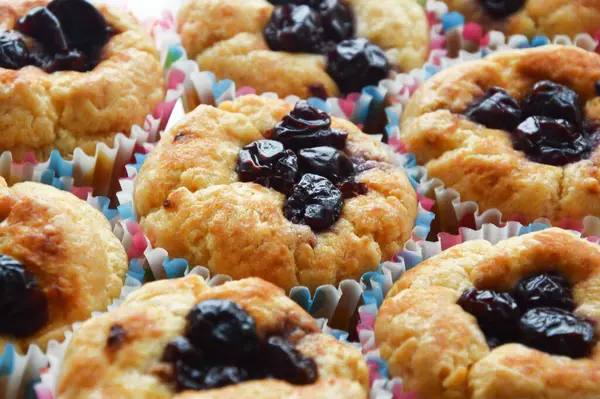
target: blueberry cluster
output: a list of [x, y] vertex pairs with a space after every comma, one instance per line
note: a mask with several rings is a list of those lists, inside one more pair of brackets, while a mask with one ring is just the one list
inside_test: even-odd
[[535, 84], [521, 104], [502, 88], [496, 87], [489, 88], [482, 98], [478, 99], [463, 112], [468, 118], [489, 128], [506, 130], [511, 134], [514, 148], [527, 154], [530, 159], [536, 162], [560, 166], [583, 159], [590, 155], [599, 138], [598, 129], [585, 119], [582, 102], [578, 94], [566, 86], [549, 81], [541, 81]]
[[331, 128], [331, 120], [328, 114], [311, 106], [305, 101], [300, 101], [277, 125], [266, 134], [268, 139], [256, 141], [246, 146], [240, 151], [236, 169], [241, 182], [254, 182], [281, 192], [288, 197], [284, 207], [284, 214], [292, 223], [306, 224], [316, 231], [325, 230], [337, 221], [341, 213], [344, 198], [367, 193], [367, 185], [355, 180], [357, 169], [355, 163], [343, 152], [347, 138], [347, 132]]
[[283, 336], [273, 335], [261, 340], [258, 336], [254, 320], [242, 307], [231, 301], [214, 299], [201, 301], [193, 307], [187, 316], [187, 323], [184, 335], [170, 341], [164, 351], [162, 361], [171, 364], [173, 368], [173, 377], [177, 392], [188, 390], [203, 390], [217, 388], [252, 380], [270, 378], [280, 379], [296, 385], [312, 384], [317, 378], [317, 367], [313, 360], [301, 354]]
[[494, 19], [502, 19], [508, 17], [523, 8], [525, 4], [526, 0], [479, 0], [488, 15]]
[[0, 334], [5, 334], [17, 337], [26, 337], [32, 335], [45, 325], [48, 319], [48, 303], [46, 295], [38, 286], [36, 278], [31, 272], [27, 271], [22, 263], [7, 255], [0, 254]]
[[102, 49], [110, 38], [112, 31], [99, 11], [91, 4], [84, 0], [53, 0], [46, 6], [39, 6], [32, 9], [24, 16], [19, 18], [13, 30], [0, 31], [0, 67], [8, 69], [18, 69], [30, 65], [36, 66], [49, 73], [67, 70], [83, 72], [91, 70], [99, 63]]
[[284, 51], [294, 53], [303, 53], [326, 54], [328, 58], [328, 73], [336, 82], [342, 91], [347, 93], [360, 91], [364, 86], [375, 85], [381, 80], [387, 77], [389, 72], [389, 64], [381, 48], [365, 39], [355, 38], [355, 22], [352, 10], [340, 0], [294, 0], [271, 2], [282, 5], [275, 7], [270, 20], [264, 31], [265, 38], [270, 48], [275, 51]]
[[580, 358], [589, 355], [595, 343], [595, 334], [592, 322], [573, 313], [574, 303], [570, 286], [564, 278], [556, 274], [546, 273], [523, 279], [512, 292], [502, 292], [472, 288], [467, 289], [458, 300], [458, 304], [466, 311], [475, 317], [491, 348], [510, 342], [518, 342], [530, 347], [552, 354]]

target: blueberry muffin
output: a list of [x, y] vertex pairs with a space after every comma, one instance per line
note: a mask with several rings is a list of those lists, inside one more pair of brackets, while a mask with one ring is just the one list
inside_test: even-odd
[[588, 215], [600, 215], [600, 55], [574, 47], [560, 46], [546, 46], [534, 49], [506, 51], [444, 70], [425, 82], [416, 92], [409, 102], [402, 117], [401, 134], [408, 151], [415, 153], [418, 161], [427, 167], [429, 176], [441, 179], [446, 186], [459, 192], [463, 201], [475, 201], [481, 211], [497, 208], [507, 217], [520, 215], [527, 223], [544, 216], [554, 223], [567, 219], [579, 220]]
[[404, 172], [391, 164], [390, 152], [377, 140], [363, 133], [351, 122], [334, 118], [302, 101], [293, 106], [283, 101], [244, 95], [232, 102], [224, 102], [217, 108], [201, 105], [165, 134], [154, 151], [148, 156], [135, 181], [134, 203], [141, 227], [153, 246], [165, 248], [171, 256], [185, 258], [193, 265], [204, 265], [213, 272], [228, 275], [234, 278], [260, 277], [286, 289], [300, 284], [313, 288], [325, 284], [336, 284], [345, 279], [358, 279], [364, 272], [375, 270], [382, 261], [391, 259], [410, 238], [417, 214], [416, 194]]
[[265, 0], [186, 0], [178, 13], [178, 24], [183, 44], [189, 57], [197, 61], [201, 69], [213, 72], [218, 79], [231, 79], [241, 86], [250, 86], [261, 92], [275, 92], [280, 96], [297, 95], [303, 98], [336, 96], [341, 92], [358, 92], [367, 85], [375, 85], [393, 70], [407, 71], [422, 66], [429, 52], [429, 26], [423, 9], [413, 0], [315, 0], [273, 1], [274, 6]]
[[464, 15], [467, 21], [480, 23], [486, 30], [499, 30], [509, 35], [522, 34], [531, 38], [536, 35], [544, 35], [548, 36], [565, 35], [572, 37], [580, 33], [594, 34], [600, 27], [600, 4], [595, 0], [444, 0], [450, 10], [459, 12]]
[[38, 159], [45, 160], [54, 148], [64, 155], [71, 154], [77, 146], [93, 156], [98, 143], [113, 144], [114, 137], [120, 132], [128, 134], [133, 124], [142, 124], [145, 118], [164, 97], [162, 70], [151, 38], [133, 16], [106, 5], [95, 6], [83, 0], [0, 0], [0, 79], [2, 86], [0, 93], [0, 126], [3, 133], [0, 139], [0, 151], [11, 151], [14, 159], [20, 162], [26, 153], [33, 152]]
[[65, 331], [70, 330], [73, 323], [89, 318], [93, 311], [104, 311], [112, 300], [119, 297], [128, 265], [126, 253], [120, 242], [113, 234], [106, 218], [88, 204], [72, 195], [49, 186], [36, 183], [20, 183], [8, 188], [4, 179], [0, 179], [0, 354], [7, 343], [13, 344], [19, 352], [26, 352], [28, 345], [36, 344], [44, 350], [49, 340], [63, 340]]
[[438, 398], [467, 399], [530, 399], [597, 398], [600, 392], [600, 348], [597, 344], [600, 330], [600, 247], [563, 230], [555, 228], [502, 241], [495, 246], [486, 241], [471, 241], [458, 245], [431, 258], [406, 273], [392, 288], [379, 311], [375, 327], [376, 339], [391, 375], [402, 377], [405, 390], [416, 392], [420, 399]]
[[358, 351], [321, 332], [314, 320], [278, 288], [256, 277], [209, 288], [200, 276], [190, 275], [184, 278], [151, 282], [128, 297], [120, 308], [86, 322], [75, 334], [67, 350], [58, 384], [58, 399], [99, 397], [126, 398], [292, 398], [367, 398], [368, 375], [366, 363]]

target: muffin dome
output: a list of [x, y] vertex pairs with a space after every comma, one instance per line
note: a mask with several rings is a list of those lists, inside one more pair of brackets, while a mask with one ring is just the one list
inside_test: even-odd
[[[145, 118], [165, 96], [162, 71], [153, 42], [140, 23], [131, 15], [109, 6], [98, 4], [97, 9], [104, 17], [114, 34], [102, 50], [100, 63], [90, 72], [63, 71], [47, 73], [35, 66], [26, 66], [16, 70], [0, 68], [0, 78], [3, 88], [0, 92], [0, 123], [3, 133], [0, 143], [1, 151], [11, 151], [14, 160], [21, 161], [26, 153], [33, 152], [37, 159], [47, 159], [53, 149], [59, 150], [63, 155], [71, 154], [78, 146], [89, 154], [93, 154], [98, 143], [112, 144], [114, 138], [118, 132], [128, 133], [134, 124], [142, 124]], [[6, 30], [14, 29], [19, 18], [35, 7], [48, 5], [49, 1], [41, 0], [30, 1], [4, 0], [0, 2], [0, 26]]]
[[[493, 245], [486, 241], [470, 241], [451, 248], [427, 260], [408, 272], [392, 287], [378, 313], [375, 330], [382, 357], [387, 360], [391, 376], [402, 377], [406, 391], [414, 391], [422, 398], [478, 399], [483, 398], [596, 398], [600, 389], [599, 371], [600, 351], [597, 342], [600, 311], [600, 248], [561, 229], [550, 229], [509, 239]], [[579, 345], [585, 346], [583, 353], [571, 353]], [[479, 297], [479, 302], [470, 302], [474, 291]], [[503, 323], [493, 324], [499, 317], [507, 316]], [[516, 310], [516, 319], [509, 315]], [[504, 331], [508, 327], [516, 331]]]
[[[140, 398], [227, 398], [246, 397], [250, 394], [263, 398], [312, 397], [317, 398], [367, 398], [368, 373], [365, 361], [358, 351], [320, 332], [315, 321], [279, 289], [259, 279], [246, 279], [211, 288], [198, 276], [190, 275], [184, 278], [149, 283], [131, 295], [120, 308], [86, 322], [75, 334], [68, 348], [57, 389], [58, 397], [63, 399], [95, 396]], [[194, 389], [182, 387], [184, 369], [179, 362], [175, 367], [170, 362], [175, 344], [184, 351], [182, 342], [190, 340], [192, 347], [202, 343], [192, 340], [202, 332], [202, 323], [224, 327], [220, 331], [230, 340], [229, 346], [239, 346], [242, 334], [236, 328], [241, 318], [249, 324], [245, 330], [258, 335], [252, 339], [268, 339], [268, 343], [286, 341], [287, 354], [313, 364], [317, 373], [313, 382], [300, 384], [284, 380], [279, 377], [246, 380], [215, 387], [198, 386]], [[225, 362], [231, 369], [241, 367], [239, 358], [226, 360], [227, 348], [223, 348], [222, 356], [212, 357], [205, 351], [204, 365], [194, 364], [195, 355], [186, 351], [181, 361], [193, 368]], [[247, 367], [257, 370], [266, 365], [258, 363], [263, 347]], [[283, 368], [287, 363], [279, 352], [276, 356]], [[201, 370], [188, 375], [191, 380], [196, 379]], [[203, 311], [217, 303], [221, 308]], [[199, 384], [211, 384], [207, 379], [197, 380]], [[207, 340], [218, 339], [213, 334]], [[238, 314], [233, 319], [232, 311]]]
[[94, 311], [104, 311], [112, 300], [119, 297], [128, 265], [126, 253], [104, 216], [85, 202], [66, 192], [60, 191], [50, 186], [34, 183], [19, 183], [9, 188], [4, 180], [0, 178], [0, 281], [2, 296], [0, 328], [0, 348], [11, 342], [18, 350], [25, 352], [29, 345], [34, 344], [44, 348], [49, 340], [63, 340], [65, 331], [70, 330], [73, 323], [88, 319]]
[[[497, 208], [507, 217], [519, 215], [527, 222], [543, 217], [555, 223], [568, 219], [579, 220], [588, 215], [600, 216], [599, 150], [600, 98], [596, 88], [600, 75], [600, 55], [573, 47], [561, 46], [544, 46], [539, 48], [501, 52], [477, 61], [469, 62], [442, 71], [424, 83], [411, 98], [402, 116], [401, 135], [408, 151], [415, 153], [418, 162], [426, 166], [429, 176], [441, 179], [446, 186], [459, 192], [462, 200], [477, 202], [482, 211]], [[556, 123], [557, 118], [573, 120]], [[572, 110], [573, 116], [566, 115]]]
[[[186, 258], [191, 264], [207, 266], [213, 273], [222, 273], [237, 279], [252, 276], [260, 277], [287, 289], [299, 284], [313, 288], [325, 284], [336, 284], [347, 278], [358, 279], [364, 272], [375, 270], [382, 260], [391, 259], [410, 237], [417, 213], [416, 194], [404, 172], [392, 166], [389, 152], [377, 140], [363, 133], [351, 123], [327, 115], [301, 102], [294, 107], [284, 101], [244, 95], [232, 102], [224, 102], [217, 108], [201, 105], [165, 134], [145, 161], [135, 181], [134, 204], [142, 228], [154, 246], [165, 248], [171, 256]], [[301, 116], [303, 111], [323, 119], [309, 123], [322, 123], [323, 130], [315, 130], [314, 140], [343, 138], [342, 146], [308, 149], [333, 155], [331, 160], [354, 165], [357, 174], [347, 180], [336, 181], [335, 176], [324, 177], [334, 167], [342, 170], [342, 166], [327, 163], [324, 171], [304, 175], [300, 181], [300, 172], [290, 179], [288, 187], [282, 188], [259, 179], [242, 181], [240, 171], [242, 156], [265, 141], [295, 149], [301, 171], [304, 150], [294, 147], [299, 137], [310, 141], [311, 132], [284, 130], [285, 124], [297, 122], [305, 126]], [[296, 194], [307, 195], [315, 200], [315, 206], [330, 223], [322, 228], [312, 227], [308, 217], [310, 205]], [[311, 179], [321, 183], [308, 185], [308, 193], [302, 194], [303, 184]], [[342, 190], [357, 188], [361, 193], [342, 193], [334, 184]], [[304, 221], [296, 211], [306, 205]], [[280, 127], [283, 133], [277, 139], [273, 131]], [[293, 150], [282, 151], [296, 160]], [[288, 141], [276, 142], [289, 132]]]

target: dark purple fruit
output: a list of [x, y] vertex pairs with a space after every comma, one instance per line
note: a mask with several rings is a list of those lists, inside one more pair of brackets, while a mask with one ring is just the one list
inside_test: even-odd
[[548, 307], [530, 309], [522, 316], [519, 324], [520, 340], [525, 345], [551, 354], [567, 356], [573, 358], [581, 358], [589, 355], [595, 343], [594, 330], [593, 324], [587, 320], [563, 309]]
[[27, 271], [22, 263], [6, 255], [0, 254], [0, 334], [5, 334], [17, 337], [26, 337], [32, 335], [48, 322], [48, 303], [46, 295], [38, 285], [35, 277], [31, 272]]
[[177, 362], [183, 362], [191, 366], [195, 366], [197, 368], [202, 368], [205, 362], [202, 352], [195, 348], [187, 338], [182, 336], [178, 336], [170, 341], [165, 348], [162, 359], [163, 362], [167, 362], [175, 364]]
[[69, 49], [61, 24], [55, 15], [47, 7], [35, 7], [29, 11], [26, 15], [18, 19], [15, 29], [24, 34], [42, 43], [46, 51], [53, 53], [65, 52]]
[[339, 130], [330, 129], [331, 124], [331, 120], [328, 114], [313, 107], [305, 101], [299, 101], [290, 112], [274, 128], [267, 132], [266, 136], [271, 139], [281, 142], [285, 148], [297, 151], [301, 149], [322, 146], [328, 146], [343, 150], [347, 140], [347, 132]]
[[520, 121], [520, 115], [521, 113], [519, 103], [503, 89], [498, 87], [490, 87], [481, 99], [479, 99], [472, 104], [465, 110], [464, 115], [474, 122], [481, 124], [492, 129], [499, 129], [511, 132], [517, 127]]
[[354, 14], [349, 6], [338, 0], [322, 0], [316, 9], [320, 15], [326, 41], [330, 41], [336, 43], [353, 38], [355, 34], [355, 19]]
[[597, 96], [600, 96], [600, 80], [599, 80], [595, 82], [595, 92]]
[[236, 168], [240, 181], [245, 182], [254, 182], [262, 185], [266, 187], [272, 187], [280, 192], [287, 193], [293, 188], [298, 170], [298, 165], [296, 155], [290, 150], [285, 150], [281, 143], [273, 140], [258, 140], [246, 146], [240, 151]]
[[296, 385], [303, 385], [310, 384], [316, 381], [318, 374], [317, 368], [314, 360], [303, 355], [284, 339], [276, 336], [268, 337], [267, 342], [263, 345], [262, 360], [263, 366], [267, 371], [267, 376], [274, 378], [281, 379]]
[[527, 154], [530, 158], [536, 162], [560, 166], [580, 160], [589, 154], [590, 148], [590, 142], [578, 132], [572, 124], [565, 120], [559, 120], [547, 117], [539, 116], [534, 116], [528, 118], [518, 126], [512, 134], [514, 148]]
[[324, 32], [320, 16], [312, 9], [305, 5], [299, 5], [288, 4], [275, 8], [265, 29], [264, 34], [266, 40], [270, 48], [275, 51], [284, 51], [292, 53], [320, 53], [324, 42]]
[[574, 303], [568, 282], [562, 277], [558, 275], [545, 273], [540, 275], [528, 278], [521, 281], [516, 288], [515, 295], [522, 312], [536, 307], [555, 307], [570, 310], [574, 309]]
[[98, 51], [109, 41], [110, 32], [105, 19], [101, 13], [90, 3], [84, 0], [53, 0], [48, 4], [47, 8], [57, 17], [61, 24], [70, 49], [77, 49], [90, 54]]
[[582, 126], [583, 117], [583, 112], [582, 101], [578, 94], [566, 86], [549, 81], [540, 81], [535, 84], [523, 102], [522, 107], [522, 119], [524, 120], [531, 116], [544, 116], [555, 119], [560, 119], [568, 121], [578, 129]]
[[318, 175], [326, 178], [335, 184], [340, 183], [346, 179], [354, 173], [354, 166], [352, 162], [345, 153], [331, 147], [316, 147], [299, 150], [298, 154], [298, 163], [300, 170], [303, 174], [309, 173]]
[[293, 223], [309, 225], [314, 231], [321, 231], [325, 230], [334, 224], [340, 216], [343, 205], [343, 198], [342, 194], [330, 181], [323, 177], [312, 174], [305, 174], [297, 185], [295, 186], [291, 195], [287, 200], [284, 206], [284, 216]]
[[359, 195], [365, 195], [368, 191], [368, 187], [366, 183], [358, 181], [355, 177], [351, 177], [336, 186], [342, 193], [344, 199], [347, 199], [355, 197]]
[[249, 380], [249, 376], [247, 371], [239, 367], [233, 366], [212, 366], [206, 374], [204, 378], [204, 389], [212, 389], [237, 384]]
[[481, 3], [488, 15], [492, 18], [500, 19], [505, 18], [513, 14], [523, 8], [526, 0], [480, 0]]
[[488, 290], [478, 290], [472, 287], [466, 290], [458, 300], [458, 305], [476, 318], [480, 327], [486, 336], [494, 337], [503, 342], [506, 342], [513, 338], [519, 318], [520, 312], [517, 303], [511, 294]]
[[334, 50], [328, 53], [328, 65], [327, 69], [328, 73], [338, 85], [342, 92], [349, 93], [359, 92], [366, 86], [373, 85], [377, 85], [380, 80], [387, 78], [390, 69], [389, 64], [382, 49], [364, 38], [346, 40], [339, 43]]
[[230, 300], [210, 300], [198, 302], [187, 315], [187, 324], [185, 335], [192, 344], [200, 350], [207, 359], [218, 359], [222, 362], [233, 363], [256, 352], [259, 345], [259, 340], [253, 318], [240, 306]]
[[180, 392], [188, 390], [200, 390], [205, 389], [205, 377], [208, 370], [206, 367], [199, 367], [189, 364], [184, 361], [176, 361], [173, 365], [173, 369], [176, 386], [176, 391]]
[[0, 67], [2, 68], [16, 70], [28, 65], [30, 64], [29, 51], [23, 38], [20, 34], [10, 31], [0, 31]]
[[58, 71], [72, 71], [85, 72], [91, 69], [88, 63], [88, 56], [84, 53], [78, 50], [70, 50], [69, 52], [55, 55], [53, 59], [46, 63], [43, 69], [48, 73], [52, 73]]

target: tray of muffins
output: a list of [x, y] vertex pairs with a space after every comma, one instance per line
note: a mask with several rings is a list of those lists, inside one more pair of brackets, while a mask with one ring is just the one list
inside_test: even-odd
[[1, 399], [148, 398], [559, 399], [600, 397], [600, 3], [582, 0], [159, 0], [0, 0], [0, 387]]

